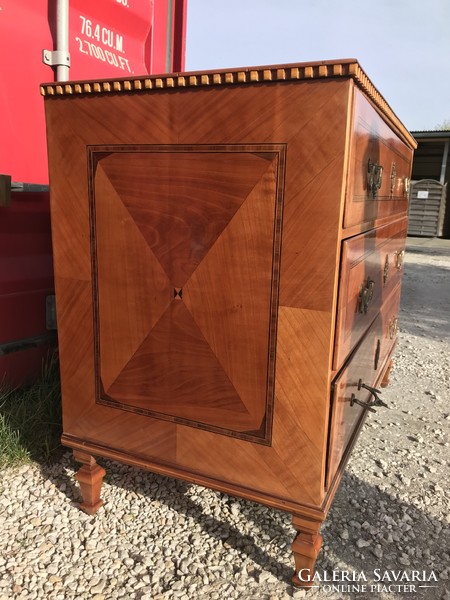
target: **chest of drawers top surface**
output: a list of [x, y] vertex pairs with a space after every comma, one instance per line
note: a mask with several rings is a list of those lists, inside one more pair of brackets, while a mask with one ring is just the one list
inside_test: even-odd
[[178, 90], [195, 89], [215, 86], [256, 85], [286, 82], [310, 82], [319, 80], [344, 79], [352, 79], [365, 94], [377, 107], [389, 122], [391, 127], [398, 132], [408, 145], [415, 148], [417, 143], [370, 80], [355, 58], [326, 61], [249, 67], [229, 69], [138, 76], [105, 80], [85, 80], [65, 82], [50, 82], [41, 84], [41, 94], [45, 97], [51, 97], [125, 93], [140, 92], [163, 92], [169, 90]]

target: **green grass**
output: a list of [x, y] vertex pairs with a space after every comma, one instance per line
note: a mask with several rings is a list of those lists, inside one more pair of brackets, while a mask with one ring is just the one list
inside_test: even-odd
[[37, 382], [30, 386], [13, 390], [4, 387], [0, 389], [0, 466], [16, 466], [33, 460], [40, 461], [48, 461], [60, 451], [60, 437], [62, 429], [61, 420], [61, 399], [59, 375], [59, 365], [56, 357], [52, 357], [45, 365], [41, 376]]

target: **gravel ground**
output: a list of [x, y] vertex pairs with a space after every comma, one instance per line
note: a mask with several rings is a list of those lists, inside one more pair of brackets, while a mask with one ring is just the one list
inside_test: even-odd
[[[76, 466], [69, 452], [55, 465], [32, 465], [2, 472], [0, 486], [0, 599], [80, 599], [105, 600], [120, 598], [141, 600], [198, 599], [225, 599], [286, 600], [290, 598], [336, 599], [357, 598], [376, 600], [404, 598], [450, 599], [449, 475], [450, 385], [450, 277], [450, 241], [415, 239], [409, 240], [403, 290], [399, 345], [390, 386], [382, 394], [390, 409], [379, 409], [376, 415], [370, 415], [357, 444], [323, 529], [324, 545], [317, 562], [318, 573], [363, 572], [368, 581], [343, 583], [334, 592], [329, 582], [308, 591], [294, 589], [289, 583], [293, 567], [290, 546], [294, 533], [287, 514], [201, 488], [106, 461], [107, 476], [103, 488], [104, 507], [93, 518], [80, 512], [75, 503], [80, 498], [73, 477]], [[385, 571], [411, 574], [416, 569], [433, 587], [419, 588], [416, 581], [414, 591], [385, 591], [389, 581], [377, 581]], [[366, 591], [358, 592], [344, 586], [366, 585]]]

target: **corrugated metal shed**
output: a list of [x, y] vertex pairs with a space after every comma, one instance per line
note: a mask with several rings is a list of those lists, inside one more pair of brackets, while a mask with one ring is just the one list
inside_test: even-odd
[[408, 235], [416, 236], [437, 237], [442, 237], [444, 229], [444, 220], [446, 205], [446, 194], [447, 184], [443, 185], [437, 181], [428, 179], [424, 179], [416, 182], [412, 182], [411, 187], [409, 207]]
[[450, 130], [438, 131], [415, 131], [411, 132], [418, 142], [418, 147], [415, 153], [412, 170], [412, 181], [410, 201], [408, 234], [435, 237], [450, 237], [450, 207], [446, 200], [446, 192], [450, 175], [450, 162], [449, 158], [450, 138]]

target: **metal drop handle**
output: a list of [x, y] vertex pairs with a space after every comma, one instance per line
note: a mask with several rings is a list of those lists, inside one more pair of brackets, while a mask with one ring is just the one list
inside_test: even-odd
[[366, 402], [363, 402], [356, 398], [355, 394], [352, 394], [350, 400], [350, 406], [357, 404], [362, 407], [371, 412], [376, 412], [374, 407], [389, 407], [384, 401], [382, 401], [378, 394], [382, 391], [378, 389], [363, 383], [361, 378], [358, 383], [358, 390], [365, 389], [369, 391], [374, 400]]
[[410, 180], [409, 178], [405, 176], [403, 179], [404, 191], [404, 196], [407, 197], [410, 189]]
[[389, 275], [390, 265], [389, 258], [389, 254], [386, 254], [384, 267], [383, 272], [383, 284], [386, 285], [388, 281]]
[[371, 412], [376, 413], [376, 409], [372, 408], [372, 404], [368, 403], [365, 403], [361, 401], [353, 394], [351, 396], [350, 402], [350, 406], [353, 406], [355, 403]]
[[391, 170], [391, 174], [390, 183], [391, 183], [390, 188], [390, 193], [392, 197], [394, 194], [397, 176], [396, 171], [396, 165], [395, 160], [392, 164]]

